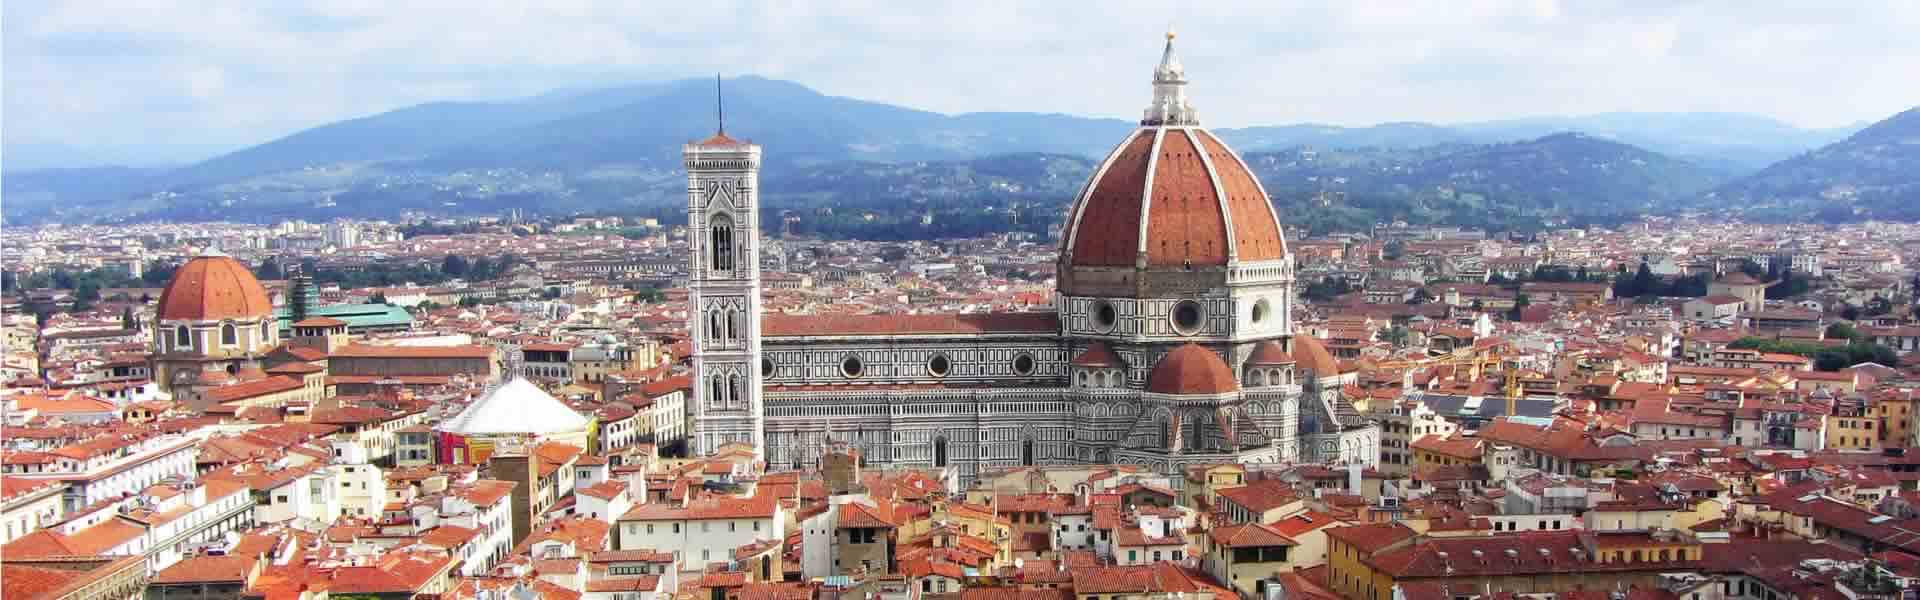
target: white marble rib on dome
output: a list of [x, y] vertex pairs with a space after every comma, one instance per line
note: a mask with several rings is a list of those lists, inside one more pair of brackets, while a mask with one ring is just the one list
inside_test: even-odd
[[563, 403], [523, 378], [515, 377], [471, 404], [454, 417], [440, 424], [436, 430], [465, 435], [514, 434], [548, 434], [584, 431], [589, 421]]

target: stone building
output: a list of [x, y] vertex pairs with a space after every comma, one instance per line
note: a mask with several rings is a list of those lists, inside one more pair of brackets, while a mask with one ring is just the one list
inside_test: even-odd
[[186, 261], [175, 272], [160, 296], [153, 331], [150, 359], [154, 379], [175, 398], [196, 398], [197, 392], [235, 382], [241, 371], [264, 368], [263, 359], [281, 340], [273, 315], [273, 306], [263, 286], [243, 264], [229, 256], [211, 251]]
[[993, 467], [1103, 463], [1136, 464], [1166, 475], [1180, 475], [1188, 464], [1325, 462], [1373, 464], [1377, 459], [1377, 431], [1338, 394], [1338, 365], [1319, 342], [1293, 333], [1293, 263], [1276, 213], [1260, 183], [1236, 153], [1202, 126], [1184, 91], [1187, 80], [1169, 39], [1153, 77], [1153, 98], [1140, 122], [1097, 168], [1068, 213], [1059, 260], [1058, 311], [1002, 314], [759, 315], [757, 174], [761, 147], [720, 134], [683, 148], [689, 177], [691, 323], [694, 339], [691, 447], [704, 454], [731, 442], [751, 442], [774, 470], [817, 464], [830, 429], [873, 465], [951, 468], [967, 482]]

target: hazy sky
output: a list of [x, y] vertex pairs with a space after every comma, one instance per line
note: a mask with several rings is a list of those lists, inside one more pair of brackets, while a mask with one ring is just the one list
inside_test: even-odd
[[82, 147], [221, 147], [259, 142], [318, 124], [428, 101], [512, 97], [564, 87], [720, 73], [787, 78], [829, 93], [946, 112], [1038, 111], [1135, 118], [1149, 97], [1148, 79], [1166, 28], [1173, 25], [1204, 123], [1220, 127], [1308, 121], [1354, 124], [1409, 120], [1456, 121], [1615, 111], [1728, 111], [1767, 114], [1800, 126], [1825, 127], [1881, 118], [1920, 102], [1920, 2], [1624, 2], [1580, 1], [1184, 2], [733, 2], [336, 0], [307, 3], [188, 1], [41, 2], [4, 1], [4, 140], [8, 145], [57, 143]]

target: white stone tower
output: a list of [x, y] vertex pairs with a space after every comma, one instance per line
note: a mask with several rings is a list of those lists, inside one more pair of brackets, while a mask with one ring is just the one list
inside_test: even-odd
[[718, 134], [682, 148], [688, 175], [690, 261], [690, 329], [693, 335], [693, 426], [689, 450], [695, 455], [710, 454], [725, 443], [750, 442], [757, 457], [764, 451], [764, 412], [761, 395], [762, 365], [760, 337], [759, 213], [757, 183], [761, 147], [726, 136], [723, 122]]

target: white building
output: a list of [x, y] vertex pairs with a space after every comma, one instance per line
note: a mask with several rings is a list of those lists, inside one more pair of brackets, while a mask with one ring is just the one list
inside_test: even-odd
[[104, 437], [46, 452], [17, 452], [12, 454], [0, 469], [5, 475], [30, 479], [61, 481], [65, 483], [65, 510], [72, 511], [112, 498], [129, 495], [170, 477], [188, 479], [194, 476], [199, 440], [188, 436], [165, 435], [135, 440], [128, 440], [116, 437]]
[[340, 464], [331, 466], [339, 492], [338, 499], [342, 514], [359, 518], [379, 518], [386, 503], [387, 487], [383, 471], [377, 467], [369, 464]]
[[61, 520], [64, 513], [63, 496], [64, 485], [60, 481], [27, 479], [8, 476], [0, 479], [0, 523], [4, 523], [4, 537], [0, 537], [0, 545]]
[[518, 484], [506, 481], [480, 480], [471, 484], [449, 489], [439, 505], [441, 525], [453, 525], [478, 530], [480, 535], [461, 570], [463, 575], [477, 575], [485, 573], [511, 552], [513, 541], [511, 494]]

